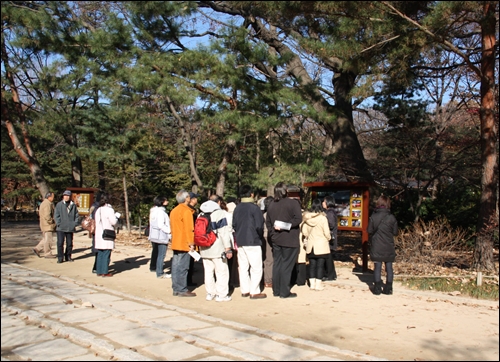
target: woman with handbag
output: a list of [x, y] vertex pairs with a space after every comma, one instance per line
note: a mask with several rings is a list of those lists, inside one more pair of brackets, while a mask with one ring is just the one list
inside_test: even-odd
[[113, 277], [113, 273], [109, 273], [109, 267], [111, 252], [114, 248], [114, 242], [116, 235], [114, 228], [121, 214], [115, 212], [111, 205], [109, 204], [110, 198], [108, 194], [102, 194], [99, 203], [99, 207], [95, 213], [95, 220], [96, 224], [95, 235], [95, 248], [97, 252], [96, 270], [97, 276], [108, 277]]

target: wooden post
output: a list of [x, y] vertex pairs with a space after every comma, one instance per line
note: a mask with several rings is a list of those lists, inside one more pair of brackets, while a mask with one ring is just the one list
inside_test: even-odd
[[483, 272], [479, 271], [477, 273], [477, 286], [482, 286], [482, 273]]

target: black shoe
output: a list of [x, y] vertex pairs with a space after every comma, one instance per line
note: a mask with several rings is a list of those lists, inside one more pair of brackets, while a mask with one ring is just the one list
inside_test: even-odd
[[291, 293], [287, 296], [280, 296], [280, 298], [293, 298], [297, 297], [297, 293]]
[[382, 293], [386, 295], [392, 295], [393, 293], [393, 288], [392, 284], [394, 283], [390, 282], [390, 283], [388, 282], [383, 288], [383, 289]]
[[375, 282], [375, 285], [373, 290], [373, 294], [376, 295], [380, 295], [382, 291], [382, 283], [381, 281], [379, 282]]
[[58, 260], [57, 263], [63, 263], [63, 260]]
[[74, 260], [70, 258], [65, 260], [68, 262], [74, 262]]

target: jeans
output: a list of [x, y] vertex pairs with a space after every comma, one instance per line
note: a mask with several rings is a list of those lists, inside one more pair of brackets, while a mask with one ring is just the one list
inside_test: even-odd
[[274, 259], [273, 268], [273, 285], [272, 287], [274, 296], [287, 297], [290, 295], [290, 286], [292, 274], [298, 259], [299, 249], [298, 247], [286, 247], [273, 244], [273, 255]]
[[172, 282], [172, 288], [174, 293], [184, 293], [188, 291], [187, 284], [187, 278], [190, 262], [191, 257], [188, 252], [182, 251], [174, 251], [173, 253], [171, 270]]
[[156, 265], [156, 273], [157, 277], [159, 277], [163, 275], [164, 260], [166, 255], [167, 249], [167, 244], [152, 243], [157, 245], [157, 258], [155, 263]]
[[[392, 283], [394, 275], [392, 262], [384, 262], [387, 276], [386, 282], [388, 283]], [[382, 281], [381, 274], [382, 266], [382, 262], [374, 262], [374, 278], [375, 282], [380, 282]]]
[[111, 253], [111, 249], [99, 249], [97, 253], [96, 269], [96, 273], [99, 274], [108, 274], [109, 272], [109, 266]]
[[[71, 232], [57, 231], [57, 254], [58, 260], [62, 262], [64, 260], [68, 261], [71, 257], [73, 246], [73, 232]], [[66, 249], [64, 252], [64, 242], [66, 239]]]

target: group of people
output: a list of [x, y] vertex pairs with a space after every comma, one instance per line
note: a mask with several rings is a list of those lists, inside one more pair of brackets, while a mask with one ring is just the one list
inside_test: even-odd
[[[57, 258], [57, 263], [72, 262], [73, 238], [76, 227], [79, 223], [79, 215], [77, 206], [75, 202], [71, 200], [72, 192], [69, 190], [64, 190], [61, 201], [54, 206], [53, 200], [55, 196], [53, 192], [47, 192], [39, 210], [40, 227], [42, 232], [42, 238], [38, 244], [32, 250], [38, 257], [42, 257], [42, 250], [44, 258]], [[109, 267], [111, 252], [114, 248], [114, 240], [106, 240], [103, 236], [103, 229], [114, 229], [120, 216], [113, 208], [110, 203], [110, 198], [108, 194], [104, 192], [96, 195], [96, 201], [91, 207], [90, 212], [91, 218], [95, 219], [95, 232], [92, 236], [92, 251], [96, 254], [94, 266], [91, 270], [99, 276], [106, 277], [110, 277], [114, 275], [109, 272]], [[57, 252], [55, 256], [53, 253], [53, 234], [55, 231], [57, 238]]]
[[[194, 225], [198, 212], [195, 208], [198, 196], [185, 190], [179, 191], [176, 196], [177, 206], [168, 214], [166, 210], [168, 198], [160, 195], [156, 197], [149, 216], [149, 239], [152, 244], [150, 270], [156, 272], [157, 278], [172, 278], [173, 296], [186, 297], [195, 297], [196, 293], [191, 291], [194, 257], [197, 251], [202, 258], [206, 299], [222, 302], [231, 300], [230, 287], [238, 283], [242, 296], [251, 299], [262, 299], [268, 297], [263, 288], [272, 288], [273, 297], [293, 298], [298, 295], [290, 291], [293, 285], [292, 276], [296, 272], [296, 284], [307, 273], [311, 290], [324, 290], [322, 281], [337, 279], [333, 257], [337, 244], [337, 219], [334, 197], [326, 196], [323, 200], [313, 199], [309, 210], [302, 210], [300, 200], [288, 196], [287, 185], [280, 181], [274, 188], [274, 195], [262, 198], [260, 206], [255, 202], [255, 192], [251, 185], [243, 185], [239, 191], [240, 200], [227, 205], [220, 196], [214, 195], [200, 205], [199, 212], [210, 216], [211, 226], [216, 235], [216, 241], [209, 247], [196, 246], [194, 242]], [[65, 190], [60, 202], [54, 207], [54, 193], [48, 192], [40, 207], [40, 227], [43, 234], [42, 240], [32, 250], [39, 257], [52, 258], [57, 258], [57, 263], [72, 262], [73, 234], [79, 219], [77, 206], [71, 199], [71, 191]], [[375, 265], [374, 278], [374, 294], [392, 294], [393, 271], [392, 264], [395, 258], [394, 237], [398, 233], [397, 221], [390, 211], [390, 199], [384, 195], [378, 198], [375, 211], [369, 219], [368, 230], [371, 242], [370, 256]], [[120, 216], [111, 206], [108, 194], [102, 193], [97, 196], [90, 213], [95, 222], [95, 232], [92, 236], [92, 250], [96, 255], [92, 271], [102, 277], [114, 276], [109, 271], [111, 253], [114, 248], [114, 241], [103, 237], [103, 229], [114, 229]], [[173, 252], [171, 263], [171, 273], [164, 272], [164, 261], [169, 243]], [[57, 256], [52, 254], [52, 239], [54, 230], [57, 235]], [[385, 263], [387, 282], [382, 289], [381, 264]], [[309, 260], [309, 269], [306, 273], [305, 264]]]

